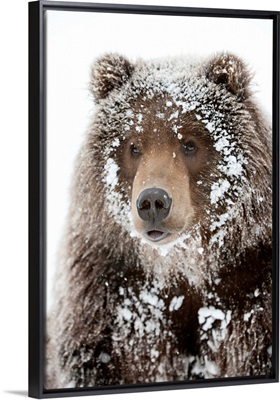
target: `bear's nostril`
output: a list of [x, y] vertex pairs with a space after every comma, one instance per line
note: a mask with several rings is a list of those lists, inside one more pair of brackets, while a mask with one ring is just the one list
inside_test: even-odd
[[146, 200], [144, 200], [140, 205], [140, 210], [149, 210], [151, 208], [151, 204], [150, 201]]
[[164, 208], [164, 203], [160, 200], [157, 199], [155, 202], [155, 205], [156, 209], [160, 210], [160, 209]]
[[154, 224], [164, 219], [168, 216], [171, 206], [172, 200], [166, 191], [162, 189], [156, 188], [150, 188], [142, 191], [139, 196], [136, 203], [138, 213], [141, 219], [146, 220], [144, 221], [149, 221]]

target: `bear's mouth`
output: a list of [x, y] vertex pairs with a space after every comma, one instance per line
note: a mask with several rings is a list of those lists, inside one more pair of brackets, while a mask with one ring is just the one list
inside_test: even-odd
[[171, 234], [169, 232], [165, 232], [157, 230], [151, 230], [146, 233], [146, 237], [151, 241], [154, 242], [158, 242], [164, 239]]

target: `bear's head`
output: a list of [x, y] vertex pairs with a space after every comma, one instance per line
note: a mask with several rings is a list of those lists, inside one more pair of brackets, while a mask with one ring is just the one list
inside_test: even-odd
[[[250, 83], [251, 75], [243, 61], [230, 54], [219, 54], [210, 59], [199, 61], [184, 59], [144, 61], [140, 60], [134, 63], [117, 54], [107, 54], [96, 61], [92, 69], [91, 90], [96, 102], [93, 143], [98, 153], [102, 155], [101, 169], [107, 213], [126, 231], [143, 239], [154, 247], [176, 241], [181, 237], [186, 238], [195, 228], [207, 240], [211, 240], [219, 246], [223, 246], [226, 228], [245, 219], [246, 223], [258, 223], [257, 210], [263, 210], [265, 198], [271, 194], [269, 190], [270, 184], [270, 139], [260, 113], [251, 99]], [[246, 229], [239, 233], [240, 237], [246, 235]], [[262, 229], [259, 223], [259, 236]]]

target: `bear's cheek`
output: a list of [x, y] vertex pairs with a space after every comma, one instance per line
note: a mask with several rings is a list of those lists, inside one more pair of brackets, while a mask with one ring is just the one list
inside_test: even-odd
[[[180, 160], [174, 160], [171, 152], [171, 157], [167, 154], [161, 153], [158, 157], [154, 155], [143, 157], [138, 167], [137, 172], [133, 181], [131, 203], [134, 228], [148, 240], [151, 236], [152, 241], [157, 234], [159, 237], [158, 244], [162, 244], [172, 240], [192, 224], [194, 213], [194, 208], [191, 199], [190, 186], [188, 172]], [[162, 236], [159, 235], [162, 231]]]

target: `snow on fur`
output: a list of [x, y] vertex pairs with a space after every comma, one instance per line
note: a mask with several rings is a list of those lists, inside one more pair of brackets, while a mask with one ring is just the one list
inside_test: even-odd
[[[46, 387], [50, 388], [143, 383], [205, 378], [269, 374], [271, 370], [271, 159], [271, 131], [254, 101], [249, 86], [250, 76], [244, 63], [237, 57], [225, 53], [205, 60], [187, 58], [131, 62], [119, 55], [109, 54], [98, 59], [93, 67], [91, 90], [96, 100], [96, 108], [91, 126], [77, 162], [65, 240], [57, 274], [56, 299], [48, 325], [47, 378]], [[131, 197], [133, 182], [124, 181], [120, 154], [125, 143], [131, 143], [131, 137], [144, 138], [147, 133], [147, 119], [153, 122], [148, 135], [159, 138], [162, 126], [169, 126], [169, 135], [180, 143], [183, 139], [184, 119], [190, 115], [206, 130], [215, 153], [216, 164], [211, 167], [211, 174], [200, 177], [194, 183], [196, 196], [206, 199], [198, 214], [203, 216], [194, 224], [188, 227], [167, 244], [151, 243], [135, 230], [131, 210]], [[180, 155], [172, 150], [169, 158], [175, 161]]]

